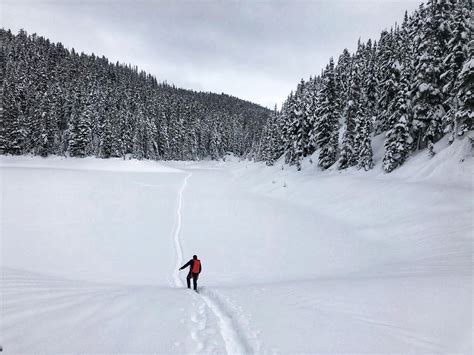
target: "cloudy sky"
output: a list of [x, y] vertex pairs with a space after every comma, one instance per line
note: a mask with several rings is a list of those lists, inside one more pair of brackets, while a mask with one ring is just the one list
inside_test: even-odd
[[381, 30], [389, 27], [402, 19], [405, 10], [414, 11], [422, 0], [315, 0], [311, 1], [287, 0], [246, 0], [236, 1], [214, 0], [52, 0], [0, 0], [1, 26], [16, 32], [22, 27], [29, 33], [36, 33], [80, 52], [104, 55], [113, 61], [129, 63], [155, 75], [160, 81], [167, 81], [181, 87], [204, 91], [223, 92], [270, 107], [276, 103], [280, 104], [300, 79], [319, 73], [331, 56], [337, 58], [344, 47], [354, 51], [358, 39], [378, 38]]

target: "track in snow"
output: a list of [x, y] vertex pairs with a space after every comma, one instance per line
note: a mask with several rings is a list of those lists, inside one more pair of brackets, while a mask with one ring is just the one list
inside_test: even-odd
[[227, 354], [241, 354], [254, 353], [242, 335], [243, 332], [236, 322], [235, 318], [229, 308], [225, 306], [221, 300], [211, 292], [206, 290], [200, 293], [201, 297], [207, 306], [217, 318], [220, 332], [225, 344]]
[[[203, 294], [199, 297], [218, 320], [219, 331], [225, 344], [227, 354], [239, 354], [250, 353], [251, 349], [240, 333], [241, 332], [235, 321], [231, 311], [223, 305], [221, 300], [220, 300], [210, 292], [206, 290]], [[189, 172], [184, 179], [181, 187], [178, 193], [178, 201], [176, 225], [173, 236], [176, 255], [177, 259], [175, 269], [173, 273], [174, 287], [183, 287], [184, 284], [179, 276], [179, 269], [183, 262], [183, 255], [180, 234], [182, 226], [182, 206], [183, 194], [189, 179], [193, 174]]]
[[182, 226], [182, 199], [183, 193], [186, 187], [188, 179], [192, 176], [192, 173], [188, 173], [188, 175], [184, 179], [183, 183], [178, 193], [178, 199], [177, 214], [176, 225], [173, 238], [174, 240], [176, 255], [176, 265], [175, 269], [173, 273], [173, 278], [175, 287], [180, 287], [185, 286], [179, 276], [179, 269], [183, 261], [183, 257], [181, 244], [180, 239], [180, 234]]

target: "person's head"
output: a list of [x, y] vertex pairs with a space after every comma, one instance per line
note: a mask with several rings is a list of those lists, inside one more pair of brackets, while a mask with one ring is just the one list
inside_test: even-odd
[[196, 260], [197, 259], [197, 255], [193, 255], [193, 259]]

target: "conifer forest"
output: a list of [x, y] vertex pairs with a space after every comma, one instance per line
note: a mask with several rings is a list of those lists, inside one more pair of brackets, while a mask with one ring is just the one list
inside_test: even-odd
[[334, 166], [341, 170], [351, 167], [368, 170], [373, 167], [372, 136], [385, 134], [383, 165], [385, 171], [390, 172], [403, 164], [414, 151], [425, 150], [431, 155], [437, 154], [433, 144], [448, 134], [450, 142], [473, 128], [474, 43], [472, 39], [472, 2], [468, 0], [430, 0], [411, 15], [406, 13], [401, 23], [383, 31], [378, 39], [359, 40], [355, 54], [344, 49], [336, 61], [331, 57], [326, 67], [317, 75], [301, 81], [278, 110], [271, 111], [261, 106], [226, 95], [184, 90], [163, 82], [131, 65], [109, 62], [107, 58], [79, 53], [35, 34], [29, 35], [24, 31], [14, 34], [4, 29], [0, 30], [3, 115], [0, 140], [0, 151], [4, 154], [64, 155], [78, 157], [131, 157], [139, 159], [173, 160], [220, 159], [227, 153], [272, 164], [283, 156], [286, 163], [301, 168], [301, 160], [318, 152], [315, 163], [324, 169]]

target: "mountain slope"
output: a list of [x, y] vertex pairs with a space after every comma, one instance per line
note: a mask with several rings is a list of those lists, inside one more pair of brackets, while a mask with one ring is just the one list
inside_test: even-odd
[[0, 133], [0, 154], [32, 154], [46, 156], [54, 154], [80, 157], [93, 156], [104, 158], [132, 156], [137, 159], [192, 160], [206, 158], [219, 159], [228, 151], [240, 156], [247, 155], [259, 139], [261, 129], [269, 113], [266, 108], [225, 94], [217, 94], [180, 89], [163, 82], [159, 83], [155, 77], [129, 65], [109, 62], [108, 58], [83, 54], [66, 48], [60, 43], [52, 43], [46, 38], [21, 31], [15, 36], [8, 30], [0, 29], [0, 93], [3, 118]]

